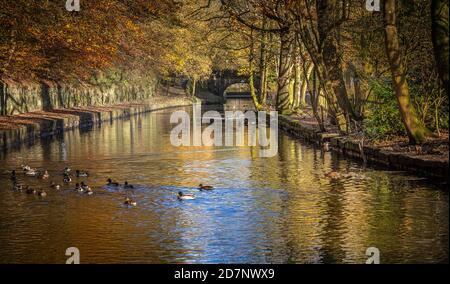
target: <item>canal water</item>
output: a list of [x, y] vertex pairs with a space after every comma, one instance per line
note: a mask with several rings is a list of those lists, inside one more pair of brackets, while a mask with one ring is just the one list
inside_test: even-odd
[[[364, 263], [368, 257], [364, 254], [369, 246], [380, 249], [380, 263], [448, 263], [449, 225], [449, 200], [447, 187], [409, 174], [370, 168], [332, 153], [323, 153], [312, 145], [298, 141], [280, 133], [278, 155], [270, 158], [259, 158], [257, 147], [175, 147], [171, 145], [169, 135], [173, 126], [169, 120], [172, 109], [142, 115], [86, 129], [67, 132], [55, 138], [43, 140], [0, 154], [0, 263], [66, 263], [66, 248], [75, 247], [79, 249], [82, 263]], [[45, 181], [19, 174], [19, 181], [34, 187], [45, 189], [49, 195], [45, 198], [12, 191], [7, 171], [19, 168], [21, 164], [49, 171], [51, 178]], [[90, 178], [77, 179], [70, 185], [62, 185], [62, 169], [66, 166], [91, 172]], [[95, 193], [91, 196], [79, 194], [73, 190], [77, 181], [84, 181], [92, 187]], [[126, 180], [134, 185], [135, 189], [109, 188], [104, 185], [109, 177], [122, 183]], [[180, 191], [196, 194], [196, 200], [178, 201], [175, 194]], [[216, 189], [210, 192], [196, 190], [199, 183], [214, 185]], [[126, 196], [132, 197], [139, 204], [132, 208], [123, 205]], [[345, 177], [333, 180], [325, 175], [333, 171], [341, 172]], [[62, 188], [58, 191], [49, 187], [51, 181], [61, 184]]]

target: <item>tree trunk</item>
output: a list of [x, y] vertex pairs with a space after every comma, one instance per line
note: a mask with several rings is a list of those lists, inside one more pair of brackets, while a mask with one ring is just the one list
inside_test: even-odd
[[314, 65], [310, 62], [307, 66], [307, 67], [302, 70], [304, 70], [302, 78], [299, 101], [299, 106], [305, 106], [307, 105], [306, 101], [306, 97], [307, 85], [314, 67]]
[[196, 88], [197, 82], [196, 78], [193, 78], [192, 85], [192, 92], [191, 96], [194, 97], [195, 97], [196, 93]]
[[253, 30], [251, 33], [250, 43], [249, 62], [249, 83], [251, 95], [253, 102], [255, 107], [258, 111], [262, 109], [262, 107], [259, 102], [258, 99], [255, 88], [254, 83], [254, 66], [253, 68], [254, 62], [254, 47]]
[[432, 28], [432, 36], [434, 51], [437, 67], [441, 81], [446, 91], [447, 96], [449, 96], [449, 0], [433, 0], [431, 6]]
[[405, 67], [403, 64], [403, 58], [397, 32], [396, 19], [396, 5], [395, 0], [385, 0], [384, 7], [385, 31], [385, 37], [386, 51], [390, 67], [393, 82], [395, 89], [395, 93], [398, 103], [402, 120], [407, 132], [411, 144], [422, 144], [427, 136], [429, 135], [429, 131], [421, 122], [417, 115], [416, 111], [413, 106], [410, 99], [409, 89], [406, 76]]
[[1, 116], [5, 116], [7, 113], [7, 106], [6, 104], [7, 100], [7, 96], [5, 88], [5, 84], [2, 84], [4, 83], [0, 81], [0, 114]]
[[323, 58], [327, 73], [327, 78], [329, 81], [333, 90], [334, 95], [336, 96], [338, 105], [344, 112], [345, 117], [349, 116], [353, 119], [358, 121], [362, 119], [354, 110], [352, 105], [348, 97], [344, 79], [343, 78], [341, 54], [338, 39], [337, 22], [344, 16], [339, 12], [343, 9], [340, 9], [337, 0], [317, 0], [318, 30], [321, 44], [323, 44]]
[[316, 68], [314, 68], [313, 75], [313, 81], [312, 79], [313, 88], [312, 92], [310, 92], [311, 103], [313, 111], [313, 114], [317, 121], [319, 125], [321, 132], [325, 132], [326, 130], [323, 121], [322, 117], [319, 115], [318, 111], [320, 88], [317, 83], [317, 75]]
[[291, 60], [292, 52], [292, 37], [290, 32], [284, 32], [280, 34], [281, 40], [280, 52], [279, 63], [278, 85], [277, 96], [277, 101], [276, 106], [277, 110], [281, 113], [288, 112], [290, 109], [290, 96], [289, 92], [290, 86], [290, 81], [292, 65], [292, 58]]
[[301, 97], [301, 88], [302, 74], [301, 59], [299, 53], [299, 48], [297, 47], [295, 48], [294, 69], [294, 80], [293, 95], [294, 99], [293, 108], [297, 108], [302, 104], [300, 103]]
[[[267, 33], [266, 32], [261, 32], [261, 39], [260, 60], [259, 72], [260, 74], [260, 84], [259, 89], [260, 93], [259, 98], [261, 102], [262, 105], [266, 105], [267, 91], [267, 46], [266, 48]], [[266, 18], [267, 17], [263, 16], [263, 29], [265, 29], [267, 24]]]

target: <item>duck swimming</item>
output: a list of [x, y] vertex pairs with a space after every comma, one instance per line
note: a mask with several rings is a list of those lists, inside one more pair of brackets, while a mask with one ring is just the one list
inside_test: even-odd
[[53, 182], [52, 182], [50, 186], [50, 187], [55, 189], [58, 190], [60, 189], [60, 185], [56, 184]]
[[211, 186], [200, 184], [199, 187], [200, 190], [213, 190], [214, 188], [215, 187]]
[[20, 193], [23, 189], [24, 188], [23, 185], [20, 185], [16, 183], [13, 184], [13, 190], [15, 191], [19, 191]]
[[111, 178], [108, 178], [107, 183], [108, 181], [107, 186], [117, 186], [115, 187], [119, 186], [119, 183], [115, 182], [112, 181]]
[[125, 201], [124, 200], [124, 205], [133, 206], [137, 206], [137, 202], [136, 201], [132, 201], [131, 199], [127, 197]]
[[183, 200], [191, 200], [195, 199], [195, 195], [191, 194], [184, 194], [184, 193], [180, 191], [177, 195], [178, 199]]
[[326, 174], [325, 173], [325, 177], [327, 177], [333, 180], [335, 180], [341, 178], [341, 177], [340, 173], [339, 173], [335, 171], [332, 171], [330, 172]]
[[84, 171], [76, 170], [76, 176], [79, 177], [89, 177], [89, 173]]
[[34, 177], [38, 175], [38, 172], [36, 170], [32, 169], [31, 168], [28, 172], [27, 170], [25, 174], [28, 176], [32, 176]]
[[46, 170], [42, 176], [42, 179], [48, 179], [50, 176], [47, 170]]
[[82, 191], [83, 191], [90, 195], [93, 193], [92, 189], [87, 185], [83, 182], [81, 182], [81, 187]]
[[63, 171], [63, 175], [69, 175], [71, 171], [72, 170], [68, 167], [65, 167]]
[[26, 172], [26, 171], [30, 171], [31, 169], [32, 168], [28, 165], [21, 165], [22, 170]]
[[83, 191], [84, 193], [84, 190], [80, 185], [79, 183], [76, 183], [75, 188], [75, 190], [82, 193]]
[[36, 194], [37, 191], [33, 189], [29, 188], [27, 188], [25, 192], [27, 193], [25, 194]]
[[128, 184], [127, 180], [126, 182], [125, 180], [124, 187], [124, 188], [128, 189], [132, 189], [135, 187], [132, 185]]
[[46, 197], [47, 195], [48, 194], [44, 191], [40, 190], [36, 192], [37, 195], [41, 197]]
[[69, 175], [65, 175], [63, 181], [64, 183], [68, 183], [72, 182], [72, 180], [70, 176]]

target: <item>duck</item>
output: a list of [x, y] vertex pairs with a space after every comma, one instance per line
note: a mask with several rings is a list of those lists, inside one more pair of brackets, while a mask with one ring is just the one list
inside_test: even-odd
[[76, 183], [75, 188], [75, 190], [81, 193], [85, 191], [84, 190], [80, 184], [78, 183]]
[[108, 178], [107, 181], [108, 182], [107, 186], [117, 186], [115, 187], [119, 186], [119, 183], [115, 182], [113, 182], [111, 178]]
[[81, 185], [81, 187], [84, 191], [88, 191], [92, 189], [91, 188], [83, 182], [82, 181], [80, 187]]
[[38, 175], [38, 172], [36, 170], [32, 169], [31, 168], [28, 172], [27, 170], [25, 174], [28, 176], [30, 176], [34, 177]]
[[68, 167], [65, 167], [63, 171], [64, 176], [65, 175], [69, 175], [71, 171], [72, 170]]
[[23, 185], [22, 185], [15, 183], [13, 185], [13, 190], [15, 191], [19, 191], [20, 193], [23, 189], [24, 188]]
[[72, 180], [70, 176], [69, 175], [65, 175], [63, 181], [64, 183], [68, 183], [72, 182]]
[[365, 179], [365, 176], [363, 174], [359, 174], [354, 172], [350, 172], [342, 175], [344, 176], [342, 177], [347, 178], [361, 179]]
[[90, 188], [89, 188], [84, 192], [88, 195], [92, 195], [94, 193], [92, 189]]
[[41, 197], [46, 197], [47, 195], [48, 194], [44, 191], [40, 190], [36, 192], [37, 195]]
[[36, 194], [37, 191], [36, 190], [31, 188], [27, 188], [25, 192], [27, 193], [25, 194]]
[[124, 202], [124, 205], [133, 206], [137, 206], [137, 202], [132, 200], [131, 199], [127, 197]]
[[327, 177], [333, 180], [339, 179], [341, 176], [338, 172], [334, 171], [332, 171], [330, 172], [326, 174], [325, 173], [325, 177]]
[[79, 177], [89, 177], [89, 173], [84, 171], [76, 170], [76, 176]]
[[50, 186], [50, 187], [55, 189], [58, 190], [60, 189], [60, 185], [56, 184], [53, 182], [52, 182]]
[[127, 183], [129, 182], [125, 181], [124, 186], [124, 188], [128, 189], [132, 189], [135, 187], [132, 185]]
[[21, 167], [24, 172], [32, 170], [30, 169], [32, 168], [28, 165], [21, 165]]
[[195, 195], [191, 194], [184, 194], [184, 193], [180, 191], [181, 192], [178, 192], [177, 196], [179, 200], [191, 200], [195, 199]]
[[214, 188], [215, 187], [207, 185], [199, 184], [199, 189], [202, 190], [213, 190]]
[[42, 176], [42, 179], [48, 179], [50, 176], [47, 170], [46, 170]]

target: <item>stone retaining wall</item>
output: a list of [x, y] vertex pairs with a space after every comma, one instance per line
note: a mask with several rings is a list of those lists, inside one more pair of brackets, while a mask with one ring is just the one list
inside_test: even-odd
[[191, 101], [187, 98], [165, 98], [160, 102], [151, 102], [135, 104], [118, 105], [105, 107], [76, 107], [68, 109], [56, 109], [49, 111], [40, 111], [21, 114], [9, 117], [0, 117], [0, 145], [0, 149], [7, 149], [37, 138], [44, 137], [56, 134], [60, 132], [94, 124], [132, 116], [139, 114], [172, 107], [186, 106], [191, 105]]
[[366, 163], [380, 165], [390, 169], [409, 171], [424, 176], [442, 178], [448, 181], [449, 177], [449, 161], [440, 159], [440, 157], [425, 155], [412, 155], [404, 153], [398, 153], [391, 151], [386, 151], [373, 146], [364, 146], [361, 154], [359, 143], [353, 141], [348, 137], [339, 135], [338, 133], [322, 133], [316, 128], [310, 125], [305, 125], [300, 121], [291, 117], [279, 115], [279, 128], [293, 136], [299, 138], [306, 140], [310, 142], [320, 144], [324, 142], [329, 142], [330, 147], [334, 150], [348, 157], [363, 161], [365, 155]]
[[42, 82], [20, 83], [0, 81], [0, 115], [11, 115], [41, 110], [49, 110], [57, 108], [67, 108], [83, 106], [95, 106], [110, 105], [125, 102], [140, 101], [148, 99], [156, 94], [156, 83], [150, 82], [146, 85], [137, 86], [129, 84], [125, 84], [105, 86], [77, 86], [58, 84], [51, 82]]

